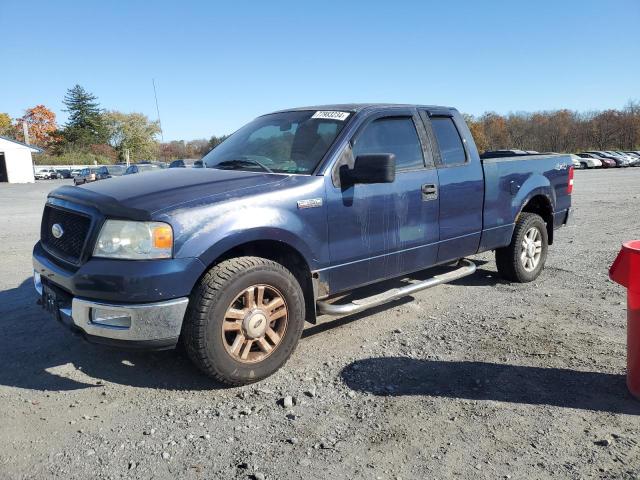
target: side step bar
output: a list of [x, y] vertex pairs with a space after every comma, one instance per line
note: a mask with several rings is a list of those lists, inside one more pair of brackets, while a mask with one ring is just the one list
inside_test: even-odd
[[448, 283], [472, 274], [476, 271], [476, 264], [466, 258], [459, 261], [459, 267], [455, 270], [441, 274], [420, 282], [410, 284], [404, 287], [394, 288], [390, 290], [367, 298], [359, 299], [347, 304], [333, 304], [326, 301], [318, 301], [316, 304], [319, 313], [327, 315], [341, 315], [357, 313], [412, 294], [441, 284]]

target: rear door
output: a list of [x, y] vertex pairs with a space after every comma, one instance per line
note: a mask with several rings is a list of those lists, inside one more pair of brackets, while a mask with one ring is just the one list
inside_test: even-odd
[[[422, 269], [435, 263], [437, 256], [438, 226], [437, 176], [430, 149], [426, 144], [426, 133], [416, 111], [412, 109], [399, 109], [373, 114], [357, 129], [334, 168], [332, 178], [328, 178], [327, 191], [329, 235], [331, 260], [330, 281], [332, 293]], [[340, 181], [340, 169], [352, 167], [355, 158], [360, 154], [393, 153], [396, 157], [396, 178], [393, 183], [343, 186]]]
[[476, 253], [479, 247], [483, 223], [484, 181], [482, 166], [476, 150], [467, 144], [466, 138], [471, 138], [470, 133], [463, 119], [454, 111], [447, 109], [425, 110], [421, 110], [421, 117], [433, 141], [433, 152], [438, 172], [439, 190], [439, 230], [440, 244], [438, 252], [438, 262], [445, 262]]

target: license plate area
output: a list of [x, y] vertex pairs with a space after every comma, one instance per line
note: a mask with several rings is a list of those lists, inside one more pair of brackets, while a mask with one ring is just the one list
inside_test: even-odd
[[60, 320], [60, 300], [58, 295], [55, 290], [43, 283], [42, 298], [42, 306], [44, 310], [45, 310], [58, 320]]

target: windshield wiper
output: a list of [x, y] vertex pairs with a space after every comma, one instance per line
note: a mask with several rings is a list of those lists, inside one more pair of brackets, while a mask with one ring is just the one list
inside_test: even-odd
[[236, 167], [249, 164], [250, 165], [256, 165], [265, 171], [269, 173], [274, 173], [270, 168], [255, 159], [250, 159], [247, 158], [243, 159], [235, 159], [223, 161], [214, 166], [214, 168], [220, 166]]

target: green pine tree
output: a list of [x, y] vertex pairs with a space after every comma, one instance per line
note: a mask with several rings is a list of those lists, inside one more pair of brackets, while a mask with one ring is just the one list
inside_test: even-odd
[[90, 145], [107, 143], [108, 137], [108, 130], [104, 119], [103, 112], [97, 100], [97, 97], [88, 92], [81, 85], [76, 85], [68, 90], [64, 98], [63, 102], [69, 115], [68, 120], [63, 129], [63, 135], [65, 142], [71, 147], [82, 150], [86, 150]]

